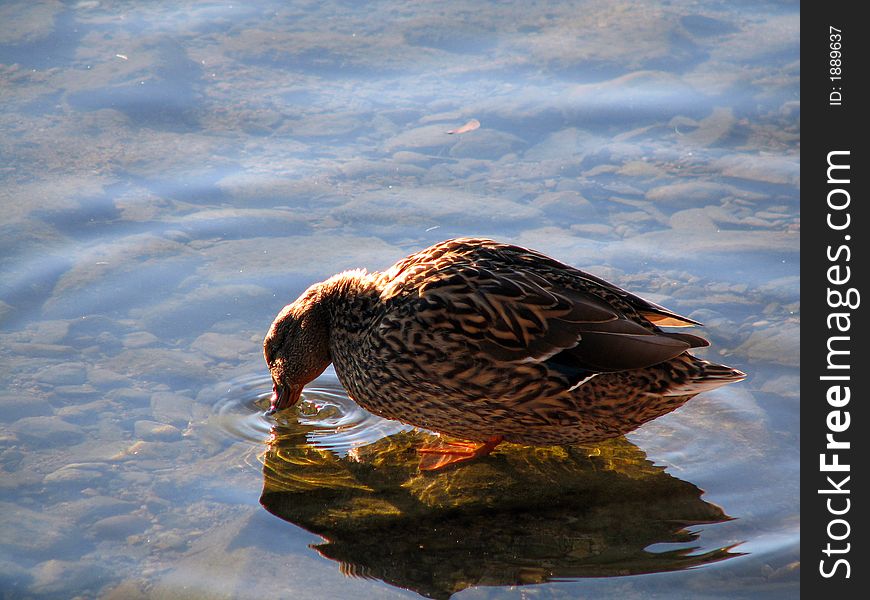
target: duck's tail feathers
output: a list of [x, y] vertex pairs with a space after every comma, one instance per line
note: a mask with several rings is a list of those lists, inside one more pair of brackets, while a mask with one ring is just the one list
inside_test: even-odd
[[692, 357], [694, 361], [694, 372], [685, 380], [670, 387], [665, 395], [672, 396], [694, 395], [745, 379], [747, 375], [742, 371], [723, 365]]

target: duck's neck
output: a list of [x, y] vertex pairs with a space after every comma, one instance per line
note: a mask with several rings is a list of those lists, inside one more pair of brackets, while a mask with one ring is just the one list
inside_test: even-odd
[[350, 333], [361, 330], [369, 325], [372, 317], [376, 314], [375, 309], [380, 300], [381, 287], [379, 273], [368, 273], [364, 270], [360, 269], [339, 273], [320, 284], [320, 292], [329, 310], [330, 328], [334, 331], [342, 331]]

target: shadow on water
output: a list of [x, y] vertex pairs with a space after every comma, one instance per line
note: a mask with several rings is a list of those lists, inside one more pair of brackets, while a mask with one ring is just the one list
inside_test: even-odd
[[69, 95], [69, 103], [74, 109], [87, 112], [105, 109], [115, 109], [124, 114], [133, 127], [144, 127], [179, 133], [185, 133], [200, 130], [199, 113], [202, 109], [203, 74], [201, 65], [188, 56], [187, 49], [175, 39], [167, 36], [158, 36], [151, 45], [145, 48], [153, 54], [153, 63], [124, 82], [100, 88], [74, 92]]
[[[0, 62], [7, 64], [19, 64], [32, 69], [48, 69], [68, 66], [74, 63], [76, 59], [76, 50], [85, 34], [85, 29], [78, 24], [75, 9], [65, 8], [57, 12], [52, 18], [53, 23], [47, 36], [23, 36], [15, 43], [8, 43], [0, 37]], [[27, 27], [27, 23], [18, 23], [19, 27]]]
[[[263, 461], [264, 486], [260, 502], [270, 513], [323, 537], [325, 542], [314, 547], [321, 555], [339, 562], [343, 574], [376, 579], [434, 598], [446, 598], [468, 587], [534, 584], [573, 578], [617, 576], [682, 570], [738, 556], [731, 546], [701, 551], [700, 532], [690, 526], [731, 520], [720, 507], [702, 500], [702, 489], [667, 474], [663, 467], [655, 466], [640, 449], [622, 437], [593, 447], [539, 448], [505, 445], [489, 457], [437, 473], [420, 473], [416, 449], [433, 436], [422, 431], [402, 431], [363, 446], [356, 446], [342, 456], [316, 443], [317, 424], [293, 414], [273, 426]], [[653, 544], [678, 544], [672, 550], [650, 551]]]

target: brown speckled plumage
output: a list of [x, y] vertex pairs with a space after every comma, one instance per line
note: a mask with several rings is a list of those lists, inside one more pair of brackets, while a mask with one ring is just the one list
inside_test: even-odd
[[333, 362], [340, 380], [355, 401], [374, 414], [468, 440], [483, 441], [498, 438], [522, 444], [543, 445], [591, 442], [620, 435], [675, 409], [699, 392], [744, 378], [742, 372], [693, 357], [686, 350], [708, 345], [700, 336], [662, 331], [661, 326], [690, 326], [698, 323], [644, 300], [598, 278], [530, 250], [485, 239], [465, 238], [444, 241], [403, 259], [384, 272], [347, 271], [311, 287], [278, 315], [265, 340], [265, 355], [277, 389], [272, 402], [278, 410], [295, 402], [302, 387]]

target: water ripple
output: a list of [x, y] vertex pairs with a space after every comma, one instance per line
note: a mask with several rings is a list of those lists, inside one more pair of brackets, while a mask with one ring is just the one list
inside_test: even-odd
[[306, 443], [334, 452], [339, 456], [344, 456], [353, 449], [373, 443], [381, 439], [412, 427], [376, 416], [366, 411], [349, 398], [335, 376], [326, 374], [305, 387], [300, 401], [295, 407], [273, 416], [263, 414], [269, 407], [271, 392], [271, 380], [266, 376], [249, 376], [236, 379], [228, 383], [213, 406], [210, 422], [234, 439], [250, 442], [258, 445], [268, 441], [276, 425], [304, 428]]

